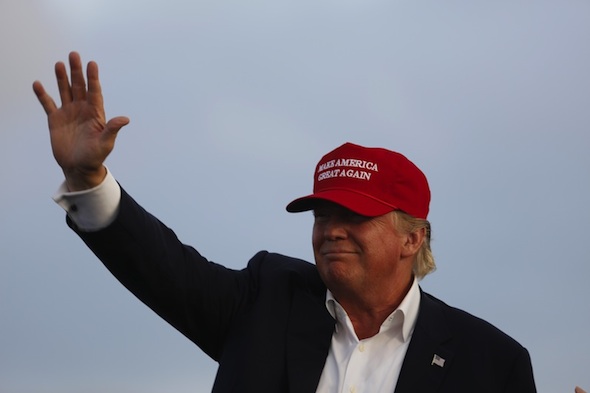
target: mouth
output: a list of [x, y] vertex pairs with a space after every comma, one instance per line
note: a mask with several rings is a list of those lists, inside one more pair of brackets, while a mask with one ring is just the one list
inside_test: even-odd
[[321, 250], [319, 254], [325, 257], [337, 256], [349, 254], [353, 254], [355, 252], [348, 250], [335, 249], [331, 249], [327, 250]]

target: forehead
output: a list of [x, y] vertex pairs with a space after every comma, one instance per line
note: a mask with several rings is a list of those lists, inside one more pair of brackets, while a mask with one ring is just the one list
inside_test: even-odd
[[372, 217], [364, 216], [335, 203], [326, 201], [314, 207], [314, 233], [325, 229], [325, 225], [330, 225], [334, 223], [345, 225], [350, 234], [357, 236], [368, 236], [380, 238], [389, 238], [393, 235], [399, 235], [398, 225], [393, 211], [380, 216]]
[[327, 200], [319, 199], [314, 202], [312, 208], [313, 211], [331, 212], [335, 213], [358, 214], [353, 211], [341, 205]]
[[385, 222], [395, 224], [395, 216], [394, 212], [390, 212], [383, 215], [374, 217], [370, 216], [366, 216], [355, 212], [339, 204], [330, 201], [322, 200], [318, 200], [314, 205], [312, 210], [316, 215], [321, 214], [322, 216], [326, 215], [339, 216], [343, 218], [353, 218], [357, 221], [372, 222]]

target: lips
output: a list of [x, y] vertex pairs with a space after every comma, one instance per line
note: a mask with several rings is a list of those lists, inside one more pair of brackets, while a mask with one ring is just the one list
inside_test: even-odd
[[328, 249], [324, 250], [320, 250], [320, 254], [324, 256], [334, 255], [349, 254], [355, 253], [354, 252], [354, 251], [338, 249]]

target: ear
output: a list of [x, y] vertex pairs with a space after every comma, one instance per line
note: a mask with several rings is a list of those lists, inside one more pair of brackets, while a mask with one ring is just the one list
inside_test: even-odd
[[405, 235], [405, 241], [403, 245], [402, 252], [402, 257], [412, 257], [417, 254], [421, 247], [424, 241], [426, 234], [426, 228], [422, 228], [418, 230]]

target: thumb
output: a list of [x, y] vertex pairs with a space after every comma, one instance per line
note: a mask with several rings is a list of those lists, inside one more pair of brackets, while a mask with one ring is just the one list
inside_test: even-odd
[[125, 126], [130, 122], [129, 118], [122, 116], [118, 117], [116, 117], [109, 120], [105, 126], [105, 129], [106, 133], [111, 134], [115, 134], [115, 135], [119, 132], [121, 128]]

